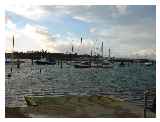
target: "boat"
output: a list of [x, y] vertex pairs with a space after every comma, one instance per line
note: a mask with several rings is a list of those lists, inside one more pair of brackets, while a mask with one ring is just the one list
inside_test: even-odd
[[122, 62], [118, 65], [121, 67], [125, 66], [124, 62]]
[[109, 62], [103, 62], [102, 64], [102, 68], [112, 68], [113, 66], [113, 64]]
[[145, 64], [144, 62], [145, 66], [150, 66], [154, 64], [151, 62], [145, 62]]
[[55, 65], [56, 63], [56, 61], [54, 60], [50, 61], [52, 60], [48, 60], [45, 58], [43, 59], [34, 61], [34, 63], [36, 63], [38, 65]]
[[91, 63], [89, 61], [85, 61], [78, 64], [75, 64], [74, 67], [77, 68], [91, 68]]
[[19, 60], [14, 60], [6, 59], [5, 62], [5, 64], [16, 64], [21, 63], [19, 64], [24, 63], [25, 63], [25, 61]]
[[10, 60], [5, 60], [5, 64], [11, 64], [13, 62]]
[[66, 64], [69, 65], [73, 66], [77, 64], [80, 64], [82, 62], [80, 61], [67, 61]]
[[96, 63], [91, 64], [94, 66], [92, 67], [99, 68], [112, 68], [113, 66], [113, 64], [107, 59], [99, 59], [101, 60], [94, 62]]

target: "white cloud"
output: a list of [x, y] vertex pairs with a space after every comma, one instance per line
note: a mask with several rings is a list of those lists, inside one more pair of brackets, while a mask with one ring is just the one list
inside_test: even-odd
[[81, 21], [86, 22], [88, 23], [91, 22], [87, 17], [79, 16], [73, 16], [73, 20], [74, 19]]
[[[85, 40], [85, 43], [84, 41], [81, 45], [81, 43], [77, 43], [77, 41], [73, 41], [69, 38], [64, 39], [67, 41], [62, 40], [58, 40], [56, 43], [55, 49], [59, 52], [67, 53], [65, 52], [71, 53], [72, 51], [71, 49], [73, 44], [74, 49], [74, 53], [83, 54], [90, 54], [91, 50], [92, 49], [94, 45], [92, 41], [88, 39], [89, 40]], [[78, 38], [74, 37], [75, 40], [79, 40]]]
[[39, 6], [34, 6], [20, 5], [22, 6], [18, 5], [13, 5], [15, 6], [7, 6], [6, 10], [12, 12], [13, 12], [18, 15], [25, 17], [32, 20], [37, 20], [43, 17], [48, 15], [48, 12], [43, 9]]
[[96, 28], [92, 27], [94, 28], [90, 28], [90, 32], [92, 33], [96, 32]]
[[[87, 40], [83, 41], [83, 44], [80, 43], [80, 38], [77, 38], [73, 33], [69, 32], [66, 33], [69, 35], [64, 38], [59, 34], [51, 34], [49, 33], [47, 28], [42, 26], [26, 24], [23, 28], [16, 28], [15, 29], [14, 35], [15, 39], [15, 46], [14, 50], [17, 51], [29, 51], [33, 50], [34, 51], [46, 50], [50, 52], [64, 52], [71, 51], [71, 46], [74, 45], [74, 51], [79, 53], [82, 54], [86, 53], [90, 53], [91, 47], [92, 49], [93, 44], [91, 40]], [[11, 52], [12, 50], [12, 39], [13, 35], [12, 30], [7, 30], [6, 33], [6, 52]], [[16, 26], [12, 21], [10, 22], [16, 27]], [[79, 40], [79, 43], [77, 43], [77, 40]], [[8, 26], [11, 24], [9, 23], [10, 24], [6, 26]]]
[[[147, 16], [144, 10], [138, 12], [140, 13], [135, 13], [133, 8], [129, 12], [130, 7], [122, 5], [118, 6], [45, 6], [39, 7], [37, 6], [16, 8], [7, 9], [14, 12], [19, 15], [24, 16], [33, 20], [37, 20], [43, 17], [43, 21], [48, 22], [53, 25], [57, 22], [61, 21], [61, 23], [66, 24], [69, 20], [64, 17], [67, 17], [84, 22], [90, 26], [82, 29], [86, 29], [86, 33], [88, 33], [87, 38], [84, 42], [85, 46], [80, 50], [85, 53], [85, 51], [89, 53], [93, 45], [93, 41], [97, 40], [105, 42], [104, 43], [105, 50], [108, 50], [108, 48], [111, 48], [113, 56], [127, 56], [144, 55], [151, 55], [148, 57], [154, 57], [155, 52], [150, 50], [155, 48], [155, 26], [154, 20], [155, 18]], [[42, 48], [51, 50], [49, 51], [65, 52], [71, 48], [71, 44], [74, 43], [76, 52], [79, 47], [80, 39], [81, 38], [76, 36], [81, 34], [75, 32], [71, 32], [71, 30], [67, 30], [66, 35], [67, 36], [61, 35], [58, 33], [53, 34], [49, 34], [48, 29], [41, 26], [37, 26], [30, 27], [31, 25], [22, 29], [21, 36], [25, 32], [24, 37], [20, 40], [34, 40], [36, 44], [35, 49], [40, 49]], [[9, 22], [8, 25], [11, 28], [16, 28], [14, 23]], [[145, 50], [150, 51], [150, 54], [146, 54]], [[55, 20], [49, 20], [52, 16]], [[146, 15], [142, 17], [138, 15]], [[20, 34], [17, 34], [18, 37]], [[108, 55], [108, 53], [105, 54]], [[59, 28], [62, 29], [64, 28]]]
[[132, 56], [137, 58], [141, 58], [144, 57], [142, 58], [156, 59], [156, 50], [154, 49], [141, 49], [143, 50], [139, 50], [135, 52], [132, 52]]
[[[16, 51], [20, 51], [37, 50], [43, 50], [41, 49], [47, 50], [51, 52], [54, 52], [54, 47], [55, 47], [54, 43], [55, 39], [52, 35], [48, 33], [47, 28], [41, 26], [35, 25], [26, 24], [24, 27], [25, 28], [18, 29], [17, 27], [14, 33], [15, 41], [15, 49]], [[13, 34], [12, 30], [7, 30], [6, 33], [6, 51], [11, 51], [11, 46]]]
[[9, 19], [8, 19], [6, 24], [6, 28], [13, 31], [16, 30], [16, 24], [15, 24]]
[[127, 10], [128, 6], [126, 5], [116, 5], [115, 7], [117, 10], [119, 14], [126, 14], [127, 12]]
[[[121, 56], [126, 57], [124, 56], [131, 57], [135, 57], [138, 55], [142, 57], [156, 58], [155, 57], [155, 50], [151, 50], [151, 49], [155, 49], [156, 45], [155, 40], [155, 27], [151, 24], [145, 25], [148, 23], [141, 25], [140, 24], [132, 25], [111, 25], [113, 26], [108, 29], [100, 26], [96, 27], [96, 31], [94, 33], [94, 30], [91, 34], [93, 40], [103, 41], [104, 43], [105, 50], [108, 50], [108, 48], [111, 48], [112, 52], [112, 56]], [[107, 55], [108, 54], [107, 52], [103, 55]], [[135, 55], [133, 55], [133, 51]], [[91, 27], [90, 31], [92, 29]], [[148, 50], [148, 54], [147, 52]]]

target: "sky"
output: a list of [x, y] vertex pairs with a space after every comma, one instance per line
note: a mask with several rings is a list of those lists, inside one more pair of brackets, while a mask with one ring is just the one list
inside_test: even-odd
[[[24, 6], [8, 6], [5, 13], [6, 23], [5, 27], [6, 29], [6, 52], [10, 52], [13, 50], [12, 45], [13, 34], [15, 39], [15, 44], [14, 51], [34, 51], [47, 50], [48, 52], [63, 53], [70, 53], [73, 44], [74, 52], [81, 54], [90, 54], [92, 49], [94, 55], [95, 54], [100, 53], [102, 41], [104, 46], [104, 56], [108, 56], [108, 51], [110, 47], [111, 51], [111, 56], [118, 57], [141, 58], [145, 58], [156, 59], [156, 7], [149, 5], [132, 5], [128, 6], [120, 5], [103, 5], [99, 5], [67, 6], [28, 6], [22, 5]], [[81, 36], [82, 38], [82, 44], [81, 41]]]

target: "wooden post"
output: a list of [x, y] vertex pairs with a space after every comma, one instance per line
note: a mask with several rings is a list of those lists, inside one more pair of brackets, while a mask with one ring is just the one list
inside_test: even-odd
[[12, 66], [10, 70], [11, 72], [12, 74]]
[[34, 64], [33, 61], [33, 57], [31, 60], [31, 64], [33, 65]]
[[59, 58], [58, 60], [58, 67], [59, 65]]
[[18, 58], [17, 63], [17, 68], [20, 68], [20, 62]]
[[148, 91], [145, 91], [144, 96], [144, 118], [148, 117], [147, 116], [147, 97]]
[[63, 68], [62, 63], [62, 58], [61, 61], [61, 68]]

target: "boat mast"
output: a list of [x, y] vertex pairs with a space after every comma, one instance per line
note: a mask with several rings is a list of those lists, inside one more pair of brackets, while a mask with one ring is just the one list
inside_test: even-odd
[[[72, 44], [71, 51], [73, 55], [74, 50], [74, 46], [72, 42]], [[72, 41], [73, 41], [73, 40], [72, 39]]]
[[110, 47], [109, 49], [109, 55], [108, 56], [110, 60]]
[[14, 40], [14, 36], [13, 34], [12, 45], [12, 56], [11, 61], [12, 59], [11, 63], [12, 61], [11, 70], [11, 74], [13, 69], [12, 70], [14, 62], [14, 44], [15, 44]]
[[102, 54], [102, 59], [103, 57], [103, 42], [102, 40], [101, 50]]

